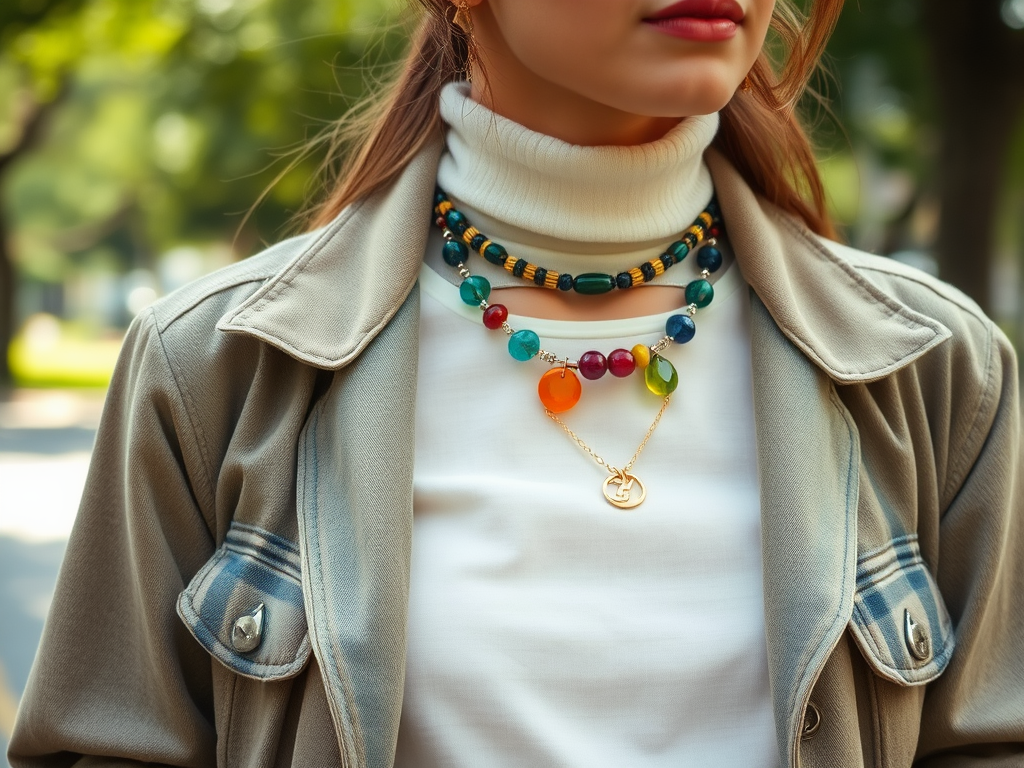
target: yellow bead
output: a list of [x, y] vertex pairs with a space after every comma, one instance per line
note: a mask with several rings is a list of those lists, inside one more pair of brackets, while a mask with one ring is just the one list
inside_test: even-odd
[[479, 252], [482, 256], [484, 252], [484, 250], [493, 242], [489, 240], [485, 240], [478, 250], [478, 254]]
[[538, 267], [533, 264], [528, 264], [523, 272], [522, 279], [532, 282]]
[[464, 241], [467, 245], [470, 244], [473, 238], [480, 234], [479, 230], [474, 227], [468, 227], [464, 232], [462, 237]]
[[644, 280], [642, 271], [638, 268], [633, 268], [627, 273], [631, 276], [632, 286], [636, 286], [642, 284]]
[[699, 242], [704, 239], [704, 230], [701, 226], [697, 225], [693, 225], [687, 230], [693, 233], [698, 239]]
[[651, 357], [650, 349], [646, 346], [641, 344], [636, 344], [631, 350], [635, 362], [638, 369], [644, 369], [649, 365]]
[[452, 210], [453, 206], [451, 202], [446, 200], [438, 204], [437, 209], [438, 212], [443, 215]]
[[503, 265], [506, 270], [511, 273], [516, 264], [521, 259], [510, 255]]
[[665, 268], [664, 263], [659, 259], [653, 259], [649, 262], [654, 269], [656, 276], [664, 274]]
[[702, 223], [705, 228], [709, 228], [713, 224], [713, 220], [710, 214], [705, 211], [700, 214], [699, 219]]
[[548, 271], [544, 283], [544, 287], [548, 289], [555, 290], [557, 289], [559, 273], [551, 271]]

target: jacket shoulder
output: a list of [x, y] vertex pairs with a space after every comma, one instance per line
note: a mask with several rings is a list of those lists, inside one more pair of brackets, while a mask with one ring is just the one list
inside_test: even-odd
[[271, 246], [252, 256], [217, 270], [182, 287], [155, 302], [152, 306], [153, 318], [161, 335], [172, 325], [183, 323], [195, 327], [208, 327], [212, 330], [223, 315], [246, 299], [261, 285], [284, 269], [292, 260], [306, 249], [318, 235], [318, 230], [293, 237]]
[[874, 254], [823, 238], [819, 238], [820, 243], [836, 256], [850, 264], [857, 272], [880, 288], [912, 308], [945, 324], [957, 336], [957, 326], [963, 331], [965, 325], [986, 337], [990, 335], [993, 323], [973, 300], [957, 288], [921, 270], [887, 257]]

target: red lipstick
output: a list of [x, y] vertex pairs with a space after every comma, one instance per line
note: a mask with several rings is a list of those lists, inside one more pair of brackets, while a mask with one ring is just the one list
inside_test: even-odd
[[658, 31], [679, 38], [702, 42], [716, 42], [728, 40], [735, 36], [737, 28], [744, 18], [744, 11], [735, 0], [681, 0], [642, 20]]

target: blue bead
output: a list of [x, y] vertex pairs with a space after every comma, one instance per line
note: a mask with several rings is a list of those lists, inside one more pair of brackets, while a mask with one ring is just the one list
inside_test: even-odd
[[445, 262], [451, 266], [456, 267], [461, 263], [467, 262], [468, 251], [467, 247], [462, 243], [454, 240], [446, 241], [442, 249], [442, 256]]
[[479, 253], [480, 249], [487, 240], [486, 235], [478, 234], [472, 238], [470, 242], [470, 247], [475, 251]]
[[540, 350], [540, 340], [538, 335], [534, 332], [530, 330], [522, 330], [515, 333], [509, 338], [508, 345], [509, 354], [515, 359], [524, 362], [529, 360], [536, 356]]
[[723, 257], [720, 250], [712, 246], [705, 246], [698, 252], [697, 259], [698, 264], [701, 269], [705, 269], [712, 273], [716, 272], [722, 265], [723, 261]]
[[568, 291], [572, 290], [574, 284], [572, 275], [570, 274], [564, 273], [559, 275], [558, 282], [558, 289], [562, 291]]
[[666, 324], [666, 334], [672, 338], [676, 343], [683, 344], [688, 342], [694, 337], [696, 329], [693, 320], [687, 315], [673, 315], [668, 320]]
[[615, 280], [617, 288], [622, 289], [629, 289], [632, 285], [632, 279], [628, 272], [622, 272], [617, 274]]
[[465, 303], [472, 306], [477, 306], [488, 298], [491, 291], [491, 287], [488, 281], [482, 276], [473, 275], [465, 279], [460, 286], [460, 296]]

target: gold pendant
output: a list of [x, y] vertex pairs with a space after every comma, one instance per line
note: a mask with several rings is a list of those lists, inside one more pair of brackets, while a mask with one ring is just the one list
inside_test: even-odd
[[603, 493], [608, 502], [621, 509], [631, 509], [640, 505], [646, 499], [646, 488], [639, 478], [623, 470], [616, 470], [603, 482]]

